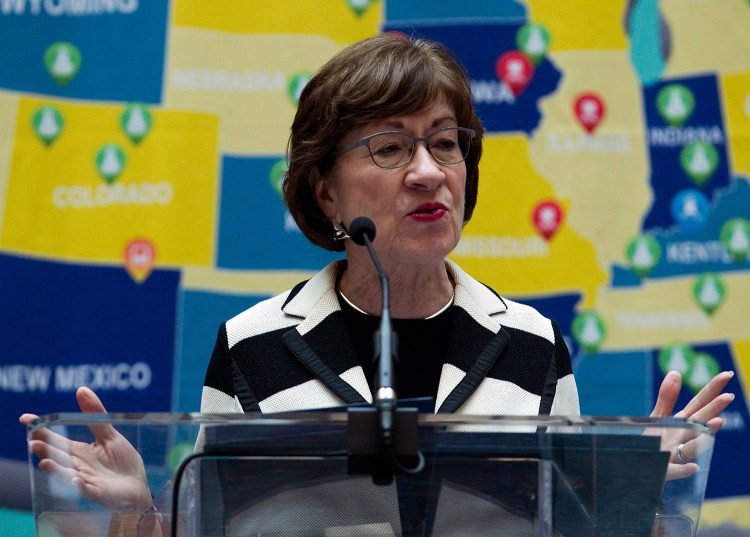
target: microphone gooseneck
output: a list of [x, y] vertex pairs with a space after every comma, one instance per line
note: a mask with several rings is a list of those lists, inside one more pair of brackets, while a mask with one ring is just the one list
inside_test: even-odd
[[375, 345], [374, 360], [378, 360], [378, 372], [375, 386], [376, 390], [374, 397], [375, 403], [380, 419], [381, 438], [385, 447], [391, 447], [393, 443], [393, 423], [397, 397], [393, 375], [393, 363], [395, 352], [395, 335], [392, 329], [389, 306], [389, 284], [388, 277], [381, 265], [372, 244], [376, 234], [375, 224], [368, 217], [356, 217], [349, 226], [349, 235], [355, 243], [366, 247], [376, 269], [381, 282], [382, 292], [382, 304], [380, 326], [375, 335]]

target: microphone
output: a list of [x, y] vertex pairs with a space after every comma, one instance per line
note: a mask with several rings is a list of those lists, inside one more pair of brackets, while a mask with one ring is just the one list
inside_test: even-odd
[[378, 367], [378, 372], [375, 385], [376, 390], [374, 400], [379, 413], [382, 439], [385, 446], [391, 447], [393, 443], [393, 417], [396, 405], [396, 395], [393, 370], [393, 361], [396, 354], [396, 334], [393, 333], [389, 308], [389, 284], [388, 277], [381, 265], [372, 244], [376, 234], [375, 224], [367, 217], [361, 216], [354, 219], [349, 226], [349, 236], [355, 243], [366, 247], [376, 269], [381, 282], [382, 292], [382, 303], [381, 318], [379, 330], [375, 334], [375, 346], [374, 359], [379, 360]]
[[[354, 219], [349, 226], [349, 236], [355, 243], [362, 246], [366, 246], [366, 238], [370, 241], [374, 241], [376, 234], [376, 228], [374, 223], [367, 217], [362, 216]], [[377, 256], [373, 257], [373, 262], [377, 261]], [[380, 263], [374, 263], [377, 265]]]

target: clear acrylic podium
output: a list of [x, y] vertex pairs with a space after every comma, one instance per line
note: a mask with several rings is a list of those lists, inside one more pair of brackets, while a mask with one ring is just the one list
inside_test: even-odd
[[[685, 537], [696, 532], [713, 450], [714, 433], [702, 423], [676, 419], [628, 418], [472, 416], [413, 413], [396, 435], [417, 443], [418, 454], [401, 455], [397, 444], [397, 465], [368, 451], [368, 434], [348, 411], [268, 415], [152, 414], [62, 414], [43, 416], [29, 427], [29, 436], [41, 427], [74, 441], [93, 442], [90, 425], [111, 424], [135, 446], [143, 458], [156, 507], [144, 513], [115, 513], [82, 498], [37, 468], [37, 457], [30, 454], [34, 512], [38, 535], [197, 536], [454, 536], [634, 536]], [[701, 470], [689, 478], [665, 481], [667, 466], [676, 437], [702, 449], [696, 461]]]

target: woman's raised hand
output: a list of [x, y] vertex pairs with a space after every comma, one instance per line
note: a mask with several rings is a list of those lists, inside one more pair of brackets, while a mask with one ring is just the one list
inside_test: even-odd
[[[727, 384], [734, 374], [732, 371], [725, 371], [718, 374], [680, 411], [673, 415], [678, 418], [688, 418], [705, 423], [716, 432], [725, 424], [719, 414], [735, 399], [732, 393], [722, 393]], [[662, 449], [671, 453], [666, 479], [676, 479], [688, 477], [699, 471], [698, 465], [693, 462], [706, 447], [704, 436], [696, 436], [686, 431], [677, 429], [667, 429], [662, 435]], [[682, 378], [679, 372], [670, 371], [662, 382], [654, 409], [650, 417], [667, 417], [672, 415], [682, 384]]]
[[[134, 447], [117, 431], [110, 424], [89, 426], [94, 436], [93, 443], [73, 441], [46, 429], [34, 430], [29, 447], [41, 459], [39, 467], [63, 484], [73, 487], [84, 498], [101, 504], [114, 511], [142, 511], [150, 506], [152, 500], [142, 459]], [[90, 388], [82, 387], [76, 391], [76, 398], [81, 411], [85, 413], [107, 413], [98, 396]], [[27, 425], [38, 417], [33, 414], [22, 414], [20, 422]]]

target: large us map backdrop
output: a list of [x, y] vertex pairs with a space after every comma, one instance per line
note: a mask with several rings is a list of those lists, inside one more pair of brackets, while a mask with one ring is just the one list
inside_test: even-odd
[[[487, 130], [477, 210], [452, 258], [474, 275], [507, 296], [530, 303], [560, 323], [571, 351], [585, 415], [646, 415], [666, 370], [679, 369], [685, 377], [680, 404], [686, 403], [714, 372], [732, 368], [737, 374], [729, 386], [737, 399], [724, 414], [726, 425], [718, 436], [701, 528], [709, 535], [750, 534], [750, 437], [747, 399], [750, 353], [750, 3], [744, 0], [545, 0], [440, 2], [420, 0], [237, 1], [229, 0], [0, 0], [0, 414], [3, 428], [0, 458], [23, 465], [27, 452], [18, 414], [74, 410], [74, 388], [85, 383], [99, 392], [110, 411], [197, 411], [203, 375], [221, 321], [309, 276], [335, 256], [307, 244], [279, 198], [286, 143], [299, 92], [319, 65], [349, 43], [385, 31], [430, 37], [445, 43], [467, 66], [478, 111]], [[0, 488], [18, 487], [2, 479]]]

